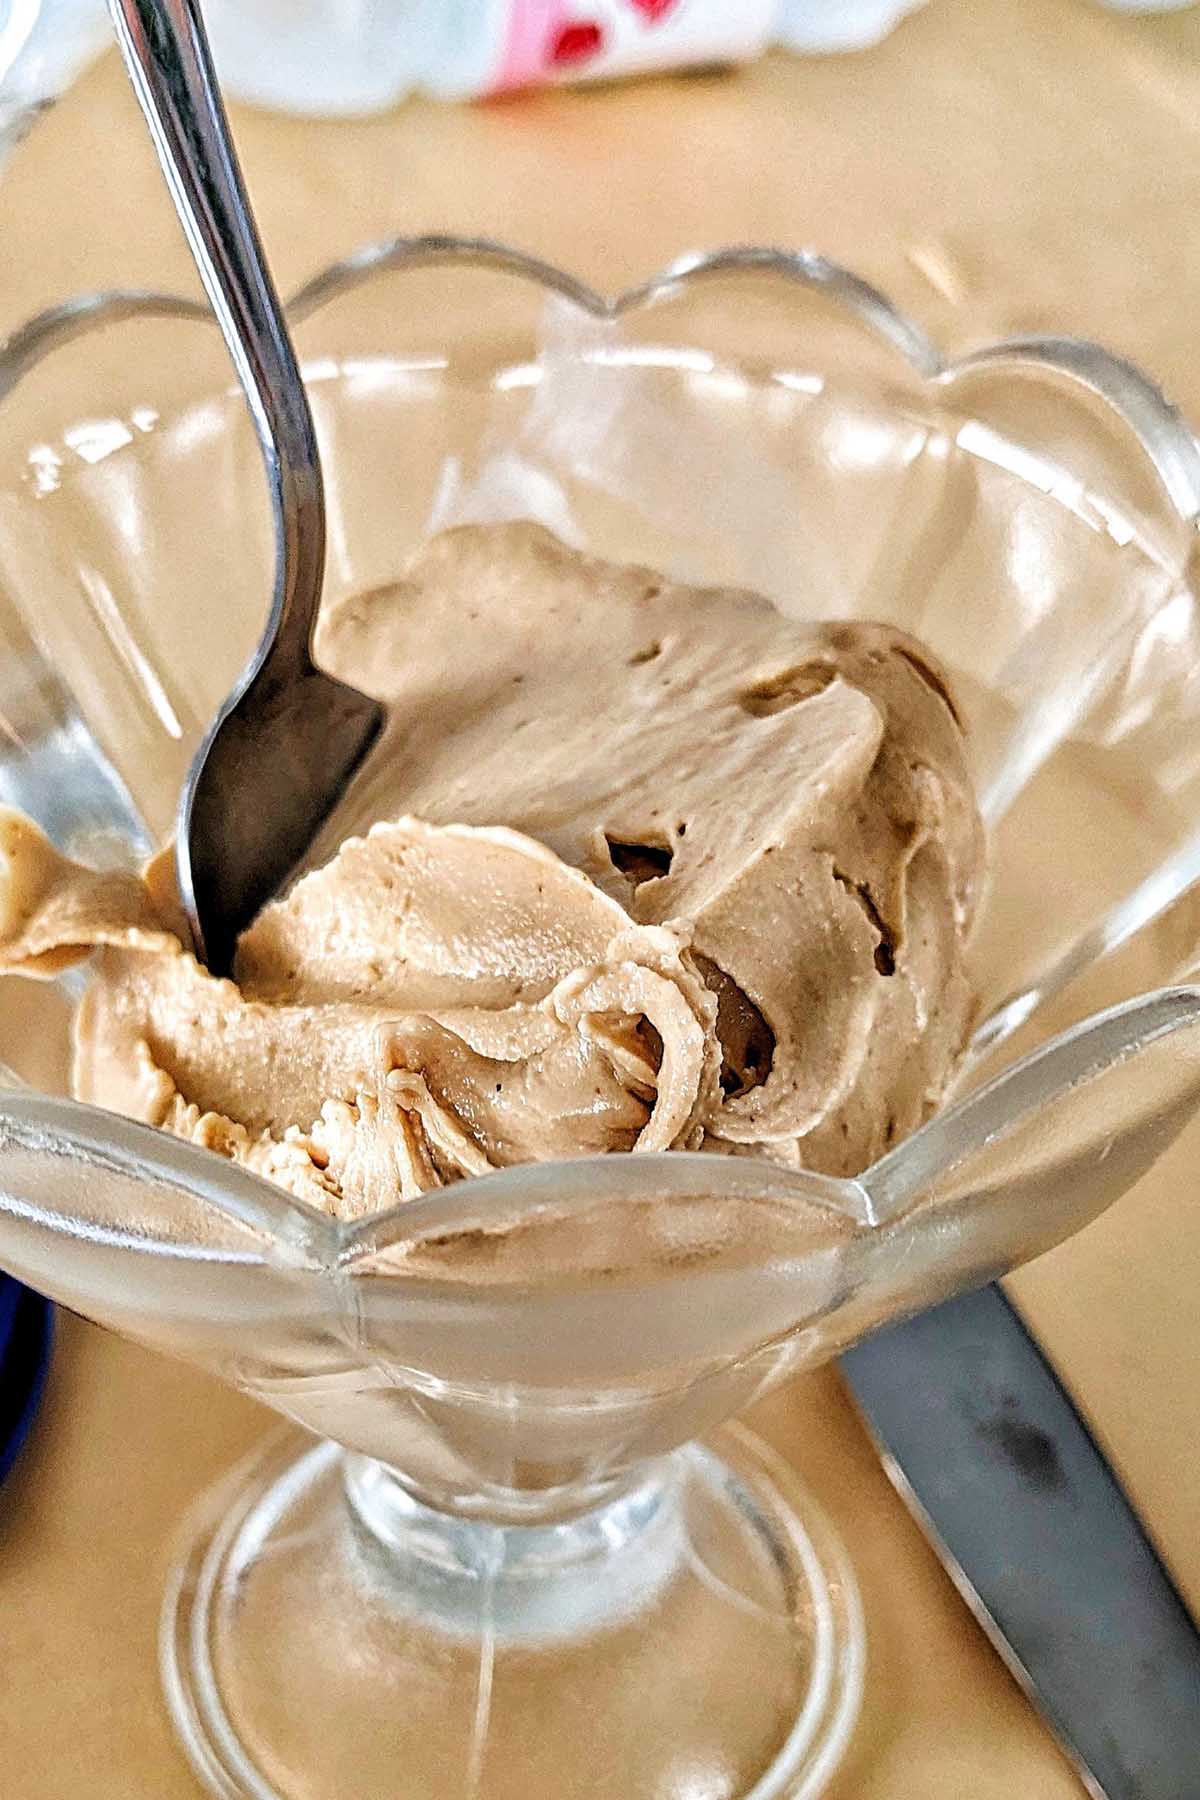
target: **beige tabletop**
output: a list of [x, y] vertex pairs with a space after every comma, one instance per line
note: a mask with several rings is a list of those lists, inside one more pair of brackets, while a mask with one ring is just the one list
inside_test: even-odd
[[[686, 249], [732, 240], [814, 245], [880, 283], [948, 345], [1050, 325], [1099, 337], [1145, 363], [1199, 420], [1200, 12], [1152, 21], [1117, 20], [1078, 0], [933, 0], [884, 46], [858, 58], [803, 62], [776, 56], [735, 77], [704, 75], [466, 110], [414, 104], [375, 121], [331, 127], [238, 112], [234, 121], [265, 235], [285, 289], [363, 239], [424, 227], [499, 235], [567, 265], [600, 287], [626, 284]], [[153, 1633], [171, 1531], [189, 1499], [264, 1430], [264, 1413], [220, 1385], [64, 1316], [45, 1410], [32, 1443], [0, 1498], [0, 1789], [7, 1800], [196, 1800], [197, 1789], [174, 1745], [158, 1695]], [[882, 1475], [832, 1371], [798, 1381], [757, 1408], [752, 1422], [788, 1455], [840, 1522], [864, 1586], [871, 1657], [865, 1717], [834, 1800], [1068, 1800], [1082, 1789], [972, 1621]], [[1195, 1205], [1200, 1132], [1192, 1131], [1155, 1175], [1096, 1227], [1019, 1278], [1017, 1292], [1137, 1498], [1194, 1605], [1200, 1606], [1199, 1230]], [[101, 65], [25, 140], [0, 178], [0, 333], [43, 305], [86, 286], [193, 286], [191, 270], [119, 69]], [[21, 1028], [21, 994], [0, 990], [0, 1036]]]

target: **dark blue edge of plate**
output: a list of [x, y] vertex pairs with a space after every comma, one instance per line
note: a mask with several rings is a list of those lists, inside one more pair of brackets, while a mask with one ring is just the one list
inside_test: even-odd
[[53, 1342], [53, 1306], [47, 1299], [31, 1290], [22, 1289], [18, 1296], [6, 1347], [0, 1365], [0, 1484], [4, 1481], [13, 1466], [31, 1428], [41, 1400]]
[[11, 1277], [0, 1275], [0, 1367], [4, 1362], [20, 1299], [24, 1291], [20, 1283]]

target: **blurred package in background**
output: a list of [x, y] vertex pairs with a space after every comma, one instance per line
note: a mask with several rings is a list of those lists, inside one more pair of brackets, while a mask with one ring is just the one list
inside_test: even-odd
[[[667, 68], [742, 62], [760, 55], [774, 39], [802, 51], [859, 48], [882, 37], [923, 0], [205, 0], [217, 54], [231, 91], [262, 104], [317, 114], [375, 111], [414, 91], [456, 99], [508, 92], [551, 82], [612, 79]], [[273, 45], [270, 59], [261, 53], [268, 37]]]
[[[774, 41], [804, 54], [859, 50], [879, 41], [924, 0], [202, 0], [221, 77], [231, 95], [254, 104], [313, 116], [370, 114], [418, 91], [449, 100], [492, 95], [550, 82], [609, 79], [667, 68], [742, 62], [759, 55]], [[110, 41], [105, 0], [0, 0], [0, 151]], [[1192, 0], [1102, 0], [1116, 11], [1172, 11]], [[972, 4], [974, 0], [937, 0], [942, 4]]]

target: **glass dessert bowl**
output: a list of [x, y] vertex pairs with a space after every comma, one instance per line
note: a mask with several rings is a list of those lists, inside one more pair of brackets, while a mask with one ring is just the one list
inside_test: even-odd
[[[1086, 1016], [1189, 971], [1197, 942], [1188, 897], [1200, 831], [1196, 605], [1190, 573], [1200, 462], [1192, 436], [1139, 374], [1091, 347], [1047, 340], [995, 346], [951, 368], [877, 293], [818, 259], [740, 250], [695, 262], [610, 305], [563, 275], [496, 246], [431, 241], [369, 249], [312, 283], [292, 304], [322, 440], [330, 505], [329, 591], [336, 599], [395, 579], [422, 538], [452, 522], [534, 516], [570, 542], [693, 581], [747, 584], [798, 617], [881, 617], [915, 632], [954, 672], [993, 846], [993, 885], [973, 947], [981, 1011], [957, 1102], [852, 1183], [734, 1157], [620, 1156], [510, 1169], [343, 1226], [205, 1151], [13, 1082], [0, 1113], [0, 1264], [91, 1317], [212, 1369], [319, 1436], [271, 1442], [190, 1520], [164, 1608], [162, 1652], [168, 1703], [198, 1773], [219, 1796], [705, 1796], [817, 1794], [836, 1764], [857, 1709], [865, 1643], [852, 1577], [833, 1534], [788, 1474], [731, 1418], [767, 1388], [884, 1322], [1000, 1273], [1084, 1225], [1153, 1162], [1200, 1100], [1200, 998], [1185, 987]], [[22, 806], [77, 855], [135, 858], [167, 834], [189, 754], [255, 641], [269, 593], [270, 527], [251, 432], [202, 309], [166, 296], [81, 303], [34, 322], [6, 347], [0, 421], [0, 799]], [[0, 1058], [35, 1081], [31, 1038], [9, 1000]]]

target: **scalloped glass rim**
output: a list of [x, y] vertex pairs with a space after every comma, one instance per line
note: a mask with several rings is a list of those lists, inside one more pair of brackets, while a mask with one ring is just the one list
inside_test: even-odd
[[[1132, 363], [1089, 340], [1063, 335], [1023, 335], [989, 343], [953, 360], [944, 356], [925, 333], [872, 284], [816, 252], [740, 244], [682, 257], [645, 281], [608, 297], [558, 267], [496, 240], [446, 235], [395, 236], [363, 246], [310, 278], [286, 303], [292, 320], [305, 320], [331, 301], [386, 270], [459, 264], [505, 272], [557, 296], [598, 320], [611, 320], [670, 301], [687, 287], [737, 272], [765, 272], [831, 299], [848, 312], [924, 382], [949, 388], [959, 376], [987, 367], [1023, 368], [1066, 377], [1103, 402], [1131, 434], [1177, 517], [1187, 526], [1200, 525], [1200, 441], [1154, 382]], [[346, 1264], [367, 1248], [384, 1247], [419, 1226], [431, 1231], [462, 1223], [465, 1206], [473, 1213], [523, 1191], [530, 1217], [551, 1198], [561, 1208], [570, 1170], [582, 1177], [604, 1165], [614, 1194], [626, 1185], [644, 1196], [648, 1178], [691, 1193], [700, 1168], [708, 1191], [736, 1193], [752, 1182], [758, 1192], [828, 1205], [844, 1213], [855, 1186], [765, 1162], [665, 1154], [627, 1158], [628, 1176], [602, 1157], [505, 1169], [417, 1201], [403, 1201], [363, 1220], [340, 1223], [271, 1183], [222, 1161], [219, 1176], [210, 1153], [154, 1132], [157, 1156], [175, 1164], [192, 1191], [205, 1191], [259, 1234], [276, 1230], [292, 1255]], [[150, 317], [214, 324], [207, 304], [161, 290], [113, 290], [74, 297], [36, 314], [0, 345], [0, 403], [53, 349], [99, 326]], [[1039, 986], [996, 1009], [976, 1034], [979, 1047], [991, 1047], [1013, 1024], [1025, 1022], [1049, 989]], [[1124, 908], [1121, 941], [1153, 915], [1135, 893]], [[136, 1156], [137, 1140], [150, 1129], [122, 1120], [112, 1140]], [[927, 1126], [883, 1159], [897, 1170]], [[1095, 955], [1113, 947], [1113, 937], [1094, 934], [1086, 945]], [[865, 1194], [856, 1221], [871, 1223]], [[1156, 876], [1155, 905], [1161, 910], [1165, 891]], [[1078, 972], [1080, 945], [1067, 972]], [[1183, 891], [1177, 879], [1170, 898]]]
[[[1135, 436], [1175, 510], [1185, 523], [1200, 524], [1200, 441], [1157, 384], [1136, 365], [1091, 340], [1062, 334], [1024, 334], [994, 341], [955, 358], [945, 358], [930, 338], [874, 285], [814, 251], [739, 244], [682, 256], [643, 282], [608, 297], [555, 265], [494, 239], [426, 234], [377, 240], [332, 263], [301, 286], [285, 304], [289, 317], [300, 322], [375, 274], [404, 267], [470, 264], [512, 274], [572, 302], [595, 319], [615, 319], [675, 297], [682, 288], [736, 271], [765, 271], [837, 301], [902, 357], [916, 375], [944, 386], [970, 370], [1008, 363], [1066, 375], [1106, 403]], [[215, 323], [207, 304], [162, 290], [110, 290], [76, 296], [40, 312], [0, 343], [0, 401], [13, 391], [24, 375], [59, 344], [98, 325], [143, 316]]]

